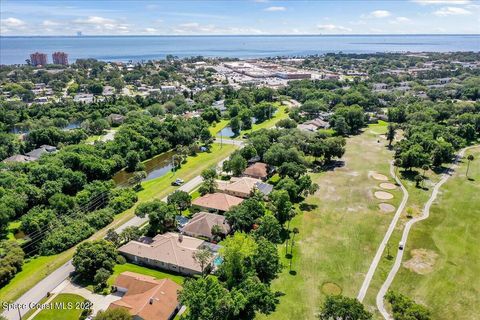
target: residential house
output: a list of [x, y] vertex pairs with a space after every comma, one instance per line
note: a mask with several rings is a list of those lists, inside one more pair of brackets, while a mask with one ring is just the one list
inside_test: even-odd
[[142, 237], [139, 241], [133, 240], [122, 246], [118, 249], [119, 253], [123, 255], [130, 261], [136, 264], [146, 265], [150, 267], [172, 271], [177, 273], [191, 275], [202, 273], [201, 265], [193, 258], [193, 254], [197, 251], [205, 247], [210, 247], [211, 244], [202, 240], [176, 233], [168, 232], [164, 234], [157, 234], [154, 238], [146, 237]]
[[26, 153], [25, 155], [35, 160], [39, 159], [43, 154], [49, 153], [53, 153], [57, 151], [57, 148], [53, 146], [47, 145], [43, 145], [38, 148]]
[[220, 100], [218, 101], [214, 101], [212, 105], [213, 108], [217, 109], [222, 113], [226, 111], [227, 109], [225, 105], [225, 101], [224, 100]]
[[304, 123], [304, 124], [309, 125], [313, 125], [317, 127], [317, 129], [326, 129], [330, 128], [330, 124], [326, 121], [320, 118], [315, 118], [317, 119], [310, 120]]
[[77, 102], [88, 103], [92, 103], [94, 99], [94, 95], [92, 94], [80, 93], [74, 96], [74, 101]]
[[202, 212], [197, 212], [192, 218], [182, 229], [182, 233], [190, 236], [197, 237], [203, 237], [211, 240], [215, 237], [212, 233], [212, 229], [215, 225], [219, 227], [223, 235], [229, 234], [231, 230], [230, 226], [226, 220], [225, 216], [220, 215], [212, 213]]
[[250, 177], [262, 180], [266, 180], [267, 179], [270, 172], [267, 164], [260, 162], [256, 162], [245, 169], [243, 173], [244, 176]]
[[102, 95], [103, 94], [105, 96], [111, 96], [115, 94], [115, 88], [111, 86], [105, 86], [103, 89]]
[[22, 163], [28, 162], [36, 160], [36, 159], [33, 158], [28, 156], [17, 154], [19, 155], [14, 155], [3, 160], [2, 162], [5, 163], [13, 162]]
[[235, 196], [230, 195], [223, 193], [214, 193], [212, 194], [207, 194], [192, 201], [192, 204], [200, 207], [206, 210], [212, 211], [216, 211], [225, 212], [229, 210], [234, 206], [236, 206], [243, 202], [243, 199]]
[[273, 186], [267, 184], [256, 178], [248, 177], [232, 177], [230, 181], [217, 180], [217, 191], [230, 195], [242, 198], [247, 198], [251, 195], [254, 190], [258, 190], [266, 196], [273, 190]]
[[108, 121], [113, 125], [119, 125], [123, 123], [126, 117], [120, 114], [116, 114], [112, 113], [107, 118]]
[[181, 286], [171, 280], [166, 278], [162, 279], [156, 279], [152, 277], [128, 271], [119, 274], [115, 281], [114, 286], [119, 293], [124, 293], [123, 297], [119, 300], [112, 302], [107, 309], [125, 309], [134, 319], [151, 320], [169, 320], [174, 318], [178, 311], [180, 306], [178, 299], [178, 291], [181, 290]]

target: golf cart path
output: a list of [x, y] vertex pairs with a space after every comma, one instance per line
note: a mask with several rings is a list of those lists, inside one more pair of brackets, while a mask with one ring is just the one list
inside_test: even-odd
[[370, 285], [372, 279], [376, 269], [380, 261], [386, 246], [403, 211], [408, 200], [408, 192], [401, 182], [399, 178], [395, 174], [395, 169], [392, 160], [390, 163], [390, 173], [398, 185], [400, 186], [403, 193], [403, 198], [400, 204], [397, 209], [395, 214], [388, 228], [382, 241], [379, 246], [372, 262], [366, 275], [363, 283], [358, 294], [357, 299], [362, 302]]
[[428, 218], [430, 213], [430, 208], [437, 196], [440, 188], [454, 173], [458, 166], [458, 162], [464, 155], [466, 150], [480, 146], [478, 145], [463, 148], [456, 156], [453, 165], [443, 173], [440, 181], [436, 184], [430, 197], [423, 209], [421, 215], [410, 220], [406, 224], [402, 236], [401, 241], [404, 245], [403, 250], [398, 249], [395, 262], [387, 278], [381, 287], [377, 295], [376, 300], [377, 308], [385, 319], [389, 320], [393, 319], [390, 314], [386, 311], [384, 303], [384, 297], [395, 277], [400, 267], [407, 242], [410, 229], [416, 222], [424, 220]]

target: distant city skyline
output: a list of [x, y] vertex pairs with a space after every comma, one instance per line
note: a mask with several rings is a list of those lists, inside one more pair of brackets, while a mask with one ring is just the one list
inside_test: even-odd
[[281, 1], [261, 0], [227, 1], [89, 1], [43, 1], [3, 0], [0, 4], [0, 31], [2, 36], [65, 35], [185, 35], [245, 35], [280, 34], [284, 35], [341, 34], [480, 34], [480, 1], [468, 0], [413, 0], [391, 1]]

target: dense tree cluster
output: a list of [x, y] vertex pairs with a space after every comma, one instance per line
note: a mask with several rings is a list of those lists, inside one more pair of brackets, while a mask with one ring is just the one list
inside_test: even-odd
[[39, 161], [23, 164], [12, 165], [4, 164], [9, 170], [0, 170], [0, 229], [4, 230], [8, 222], [14, 219], [22, 218], [21, 229], [33, 236], [27, 252], [38, 248], [41, 254], [51, 254], [60, 252], [87, 238], [100, 228], [110, 223], [115, 215], [134, 205], [137, 199], [136, 193], [129, 189], [114, 190], [114, 184], [106, 181], [117, 171], [127, 166], [131, 153], [135, 155], [135, 170], [141, 161], [163, 152], [175, 145], [191, 145], [198, 141], [209, 142], [210, 136], [206, 122], [198, 118], [190, 120], [168, 117], [162, 122], [143, 114], [136, 114], [127, 117], [126, 122], [112, 141], [92, 145], [78, 144], [66, 146], [56, 153], [43, 157]]
[[220, 254], [223, 262], [218, 271], [218, 278], [210, 276], [187, 280], [180, 294], [180, 301], [188, 307], [189, 311], [185, 318], [190, 319], [253, 319], [256, 313], [268, 314], [274, 311], [278, 302], [275, 293], [271, 291], [269, 282], [276, 277], [281, 267], [276, 247], [270, 242], [262, 238], [256, 240], [250, 235], [238, 232], [224, 240]]
[[393, 313], [393, 318], [396, 320], [427, 320], [431, 319], [430, 311], [425, 307], [414, 302], [413, 300], [406, 296], [389, 290], [385, 296], [386, 299], [391, 305]]
[[430, 166], [437, 167], [452, 160], [455, 151], [471, 143], [480, 137], [480, 103], [450, 102], [436, 103], [426, 102], [405, 105], [403, 104], [389, 109], [389, 120], [398, 124], [404, 131], [404, 138], [395, 144], [395, 159], [398, 159], [401, 167], [408, 169]]
[[4, 240], [5, 241], [0, 241], [0, 287], [4, 286], [18, 271], [20, 271], [23, 264], [24, 253], [20, 247], [17, 242]]

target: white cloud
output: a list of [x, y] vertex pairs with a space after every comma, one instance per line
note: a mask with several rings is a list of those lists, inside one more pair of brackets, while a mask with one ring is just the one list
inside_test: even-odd
[[60, 23], [50, 20], [45, 20], [42, 22], [42, 26], [47, 27], [57, 26], [61, 24]]
[[206, 34], [211, 35], [213, 34], [218, 35], [229, 34], [233, 35], [254, 34], [263, 34], [264, 32], [258, 29], [252, 28], [225, 27], [220, 27], [213, 24], [201, 24], [197, 22], [189, 22], [187, 23], [180, 24], [173, 28], [172, 27], [173, 34], [181, 34], [202, 35]]
[[287, 9], [286, 7], [280, 6], [270, 6], [272, 7], [265, 8], [264, 11], [273, 12], [286, 11]]
[[399, 16], [401, 17], [396, 17], [395, 19], [390, 21], [391, 24], [403, 24], [412, 22], [410, 21], [412, 20], [406, 17], [403, 17]]
[[422, 5], [429, 5], [446, 4], [459, 5], [472, 3], [471, 2], [470, 0], [413, 0], [411, 1]]
[[7, 27], [12, 28], [16, 28], [25, 26], [25, 22], [21, 20], [16, 18], [10, 17], [11, 18], [3, 19], [1, 21], [1, 25]]
[[392, 14], [389, 11], [385, 10], [376, 10], [370, 13], [371, 18], [372, 17], [379, 18], [385, 18], [390, 16]]
[[154, 33], [158, 32], [158, 30], [154, 28], [148, 27], [144, 29], [145, 32], [150, 33]]
[[98, 25], [113, 24], [114, 22], [114, 20], [97, 16], [90, 16], [86, 19], [78, 19], [74, 20], [75, 23], [82, 24], [89, 24]]
[[338, 25], [330, 24], [324, 24], [322, 25], [317, 25], [317, 28], [322, 31], [329, 32], [341, 32], [339, 33], [346, 32], [350, 32], [353, 30], [350, 28]]
[[472, 13], [471, 12], [463, 8], [457, 7], [443, 7], [438, 10], [434, 12], [435, 15], [440, 16], [462, 15], [469, 15]]
[[[86, 18], [80, 18], [72, 21], [79, 26], [83, 26], [89, 28], [85, 31], [88, 33], [92, 32], [94, 33], [123, 34], [130, 33], [130, 24], [122, 23], [113, 19], [106, 18], [98, 16], [90, 16]], [[94, 30], [88, 30], [92, 28]]]

